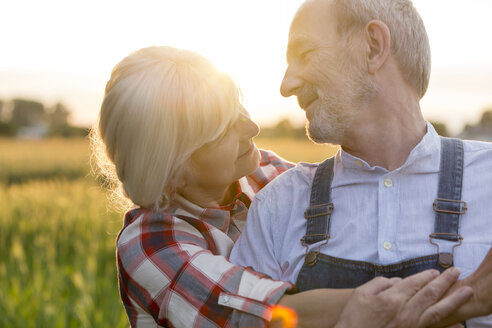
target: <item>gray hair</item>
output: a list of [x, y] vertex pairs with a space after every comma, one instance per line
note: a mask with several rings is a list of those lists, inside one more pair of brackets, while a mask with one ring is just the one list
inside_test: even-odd
[[428, 37], [422, 20], [420, 16], [410, 0], [334, 0], [338, 22], [338, 30], [341, 35], [347, 35], [361, 28], [372, 20], [380, 20], [388, 26], [391, 34], [391, 52], [395, 55], [400, 69], [405, 80], [415, 88], [421, 99], [425, 94], [429, 83], [431, 64], [431, 55]]

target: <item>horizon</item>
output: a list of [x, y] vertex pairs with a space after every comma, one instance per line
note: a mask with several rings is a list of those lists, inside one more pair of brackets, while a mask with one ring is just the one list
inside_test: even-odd
[[[299, 108], [295, 97], [282, 98], [279, 92], [280, 83], [286, 66], [285, 53], [290, 22], [302, 0], [285, 1], [273, 0], [265, 3], [257, 0], [247, 2], [220, 0], [213, 0], [205, 3], [197, 0], [184, 0], [178, 3], [146, 0], [137, 5], [130, 1], [122, 2], [111, 0], [100, 2], [94, 0], [81, 4], [72, 4], [57, 0], [50, 0], [40, 3], [30, 0], [0, 4], [5, 19], [0, 22], [0, 29], [9, 32], [3, 41], [4, 49], [0, 54], [0, 99], [25, 98], [39, 101], [49, 106], [61, 100], [73, 113], [72, 124], [89, 126], [95, 122], [104, 91], [104, 87], [113, 66], [132, 51], [151, 45], [167, 45], [194, 50], [212, 60], [220, 68], [232, 75], [240, 86], [244, 96], [244, 104], [254, 120], [265, 127], [286, 117], [294, 124], [300, 125], [305, 121], [304, 112]], [[418, 0], [413, 2], [423, 19], [428, 32], [432, 51], [432, 71], [428, 92], [420, 104], [426, 119], [445, 123], [454, 134], [465, 125], [477, 122], [485, 109], [492, 107], [492, 44], [486, 42], [492, 26], [488, 16], [492, 10], [492, 1], [476, 0], [466, 2], [437, 0], [432, 1]]]

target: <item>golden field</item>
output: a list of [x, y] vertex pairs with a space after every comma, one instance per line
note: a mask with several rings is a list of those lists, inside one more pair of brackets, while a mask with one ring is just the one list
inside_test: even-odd
[[[106, 193], [90, 174], [88, 140], [82, 139], [23, 140], [0, 139], [0, 292], [0, 327], [128, 327], [128, 323], [118, 295], [115, 261], [115, 240], [122, 223], [122, 213], [111, 210]], [[258, 139], [257, 143], [259, 147], [273, 150], [283, 157], [294, 162], [303, 161], [316, 162], [334, 154], [337, 148], [326, 146], [317, 146], [306, 140], [274, 139]]]

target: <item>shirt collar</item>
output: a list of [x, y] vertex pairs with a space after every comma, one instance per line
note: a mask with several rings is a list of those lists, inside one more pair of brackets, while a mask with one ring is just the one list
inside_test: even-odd
[[[410, 170], [413, 172], [426, 172], [439, 170], [440, 147], [440, 138], [432, 125], [427, 121], [427, 132], [419, 143], [413, 148], [404, 164], [393, 172]], [[370, 166], [367, 162], [362, 159], [352, 155], [342, 149], [336, 154], [336, 161], [340, 163], [344, 168], [368, 171], [375, 171], [388, 172], [388, 170], [378, 166]]]
[[252, 198], [242, 191], [241, 185], [243, 185], [242, 180], [247, 178], [243, 177], [239, 181], [235, 182], [235, 195], [230, 204], [216, 207], [209, 207], [205, 208], [191, 202], [179, 194], [174, 199], [174, 204], [166, 211], [175, 215], [181, 215], [194, 217], [214, 226], [216, 228], [227, 234], [231, 223], [231, 216], [234, 217], [246, 213], [250, 205]]

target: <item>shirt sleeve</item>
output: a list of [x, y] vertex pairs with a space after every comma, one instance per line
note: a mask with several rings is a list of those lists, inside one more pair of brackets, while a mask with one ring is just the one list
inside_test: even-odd
[[132, 327], [149, 327], [149, 314], [154, 320], [152, 327], [156, 324], [175, 327], [264, 327], [271, 318], [272, 305], [277, 303], [286, 290], [293, 287], [290, 283], [275, 281], [248, 268], [232, 264], [223, 256], [213, 254], [201, 232], [185, 221], [175, 217], [148, 212], [139, 216], [122, 230], [118, 238], [117, 251], [120, 286], [120, 293]]
[[277, 259], [274, 233], [276, 216], [270, 205], [271, 198], [263, 190], [253, 201], [248, 212], [245, 228], [234, 246], [230, 255], [230, 261], [235, 264], [251, 266], [254, 270], [266, 274], [272, 278], [279, 280], [282, 272], [281, 267]]

